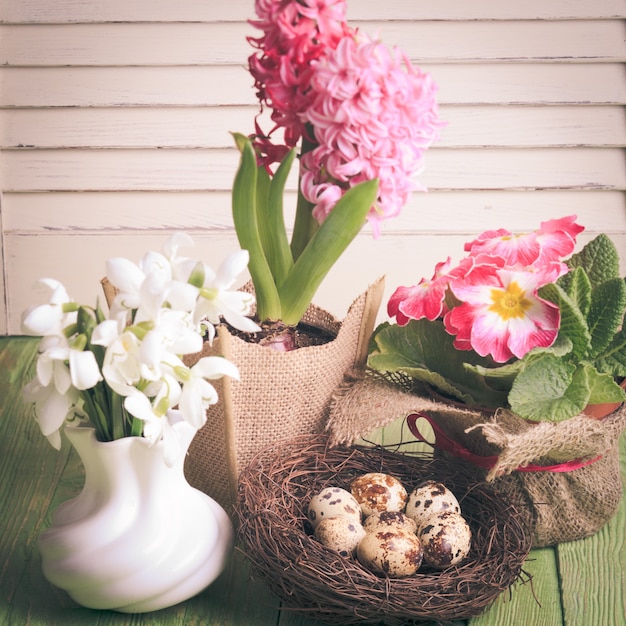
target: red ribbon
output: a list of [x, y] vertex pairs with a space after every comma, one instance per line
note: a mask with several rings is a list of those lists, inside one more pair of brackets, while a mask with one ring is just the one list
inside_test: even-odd
[[[409, 414], [406, 419], [409, 430], [419, 441], [427, 444], [434, 448], [442, 450], [484, 469], [492, 469], [498, 461], [498, 455], [484, 456], [474, 454], [466, 448], [446, 435], [433, 418], [422, 412]], [[519, 467], [513, 471], [524, 472], [539, 472], [543, 471], [556, 472], [569, 472], [582, 468], [599, 460], [601, 455], [589, 460], [575, 459], [571, 461], [549, 466], [543, 466], [532, 464], [523, 467]], [[431, 425], [435, 438], [434, 443], [427, 441], [418, 429], [417, 422], [418, 418], [423, 418]]]

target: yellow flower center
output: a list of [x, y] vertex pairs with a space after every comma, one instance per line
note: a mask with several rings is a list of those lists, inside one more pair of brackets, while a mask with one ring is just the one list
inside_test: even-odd
[[525, 313], [532, 305], [531, 301], [527, 298], [524, 290], [513, 280], [504, 290], [500, 289], [492, 289], [491, 296], [492, 303], [489, 310], [498, 314], [503, 320], [507, 321], [514, 318], [521, 318], [525, 317]]

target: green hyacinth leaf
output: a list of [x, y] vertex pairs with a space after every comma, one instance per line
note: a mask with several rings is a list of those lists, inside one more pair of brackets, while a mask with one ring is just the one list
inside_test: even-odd
[[[257, 212], [257, 183], [258, 171], [255, 154], [251, 142], [246, 138], [241, 149], [241, 158], [233, 186], [232, 201], [233, 220], [239, 243], [242, 249], [248, 250], [250, 257], [248, 268], [255, 287], [255, 293], [257, 304], [257, 315], [261, 320], [270, 319], [276, 320], [281, 318], [281, 308], [278, 293], [271, 270], [266, 258], [260, 236]], [[240, 135], [235, 137], [238, 144], [242, 141]]]
[[330, 270], [360, 231], [365, 223], [368, 212], [374, 203], [378, 193], [378, 179], [362, 182], [345, 193], [313, 236], [294, 264], [288, 276], [279, 288], [280, 299], [282, 304], [282, 320], [287, 324], [297, 324], [310, 304], [319, 286]]
[[283, 201], [285, 185], [297, 151], [293, 148], [281, 162], [271, 180], [269, 191], [267, 207], [267, 227], [272, 235], [266, 248], [266, 254], [275, 279], [276, 286], [280, 286], [285, 280], [293, 266], [293, 260], [284, 220], [284, 210]]

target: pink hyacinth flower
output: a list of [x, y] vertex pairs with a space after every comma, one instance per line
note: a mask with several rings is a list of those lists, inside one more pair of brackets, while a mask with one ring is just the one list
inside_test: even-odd
[[483, 265], [475, 267], [464, 279], [450, 281], [450, 289], [462, 303], [447, 314], [444, 320], [447, 331], [456, 336], [454, 345], [460, 349], [467, 349], [468, 345], [481, 356], [490, 355], [496, 362], [503, 363], [514, 357], [521, 358], [532, 349], [538, 347], [549, 347], [556, 339], [560, 322], [560, 312], [557, 306], [537, 296], [537, 289], [552, 279], [554, 273], [537, 271], [520, 271]]
[[[346, 0], [255, 0], [257, 19], [249, 22], [264, 33], [261, 37], [250, 37], [248, 41], [260, 51], [249, 57], [249, 70], [255, 80], [255, 85], [260, 103], [272, 109], [271, 118], [275, 125], [257, 146], [261, 150], [269, 147], [267, 138], [279, 129], [284, 129], [284, 141], [287, 147], [294, 147], [306, 131], [301, 115], [311, 103], [310, 83], [313, 70], [312, 63], [331, 49], [335, 48], [340, 39], [350, 32], [345, 20]], [[263, 160], [268, 165], [276, 161], [276, 156], [282, 151], [270, 149]]]
[[302, 120], [312, 126], [318, 147], [303, 155], [301, 163], [304, 173], [301, 188], [306, 199], [315, 204], [313, 215], [321, 224], [332, 208], [326, 203], [318, 203], [319, 189], [333, 185], [344, 191], [366, 180], [379, 179], [379, 195], [367, 218], [377, 236], [381, 221], [398, 215], [412, 192], [422, 188], [414, 178], [422, 170], [424, 152], [437, 137], [441, 123], [438, 118], [435, 96], [437, 88], [430, 75], [412, 66], [406, 57], [397, 50], [390, 50], [379, 42], [356, 34], [343, 37], [337, 46], [315, 62], [311, 79], [312, 103], [302, 115]]

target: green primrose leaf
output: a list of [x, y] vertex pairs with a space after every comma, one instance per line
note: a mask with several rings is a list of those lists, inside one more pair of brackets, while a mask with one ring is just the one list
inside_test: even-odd
[[547, 354], [527, 366], [516, 378], [508, 396], [511, 409], [522, 418], [532, 421], [548, 421], [559, 422], [579, 414], [588, 405], [590, 394], [587, 369], [583, 366], [577, 367], [553, 355]]
[[592, 338], [585, 317], [575, 302], [559, 284], [551, 283], [542, 287], [539, 292], [540, 296], [554, 303], [559, 307], [561, 314], [561, 320], [559, 330], [559, 336], [569, 339], [572, 344], [572, 357], [576, 359], [581, 359], [588, 353], [591, 348]]
[[594, 364], [597, 370], [615, 377], [626, 377], [626, 329], [622, 321], [622, 326], [619, 332], [615, 334], [612, 340], [605, 350], [595, 358]]
[[612, 341], [623, 320], [626, 306], [626, 285], [622, 279], [618, 277], [606, 281], [594, 288], [592, 292], [591, 304], [588, 316], [588, 323], [591, 334], [591, 350], [589, 357], [593, 359], [602, 354]]
[[577, 267], [558, 279], [557, 284], [563, 288], [571, 300], [578, 308], [584, 317], [588, 314], [591, 301], [591, 283], [585, 270], [581, 267]]
[[[233, 186], [232, 201], [232, 209], [234, 225], [241, 248], [249, 251], [250, 259], [248, 267], [254, 284], [257, 303], [257, 314], [260, 319], [281, 319], [281, 307], [277, 288], [261, 242], [257, 212], [257, 179], [258, 171], [255, 154], [250, 140], [246, 138], [243, 144], [241, 158]], [[241, 141], [241, 136], [235, 136], [236, 141]]]
[[363, 227], [368, 213], [376, 198], [378, 191], [378, 179], [362, 182], [345, 193], [313, 236], [298, 258], [284, 283], [278, 288], [282, 305], [282, 320], [287, 324], [296, 324], [302, 317], [322, 281], [336, 262]]
[[589, 397], [588, 404], [619, 403], [626, 400], [626, 393], [615, 381], [612, 375], [598, 372], [593, 366], [586, 364], [584, 366], [587, 372], [590, 393]]
[[506, 392], [490, 387], [483, 376], [467, 368], [466, 364], [487, 366], [492, 362], [488, 359], [481, 357], [472, 351], [459, 351], [453, 345], [454, 338], [446, 332], [442, 321], [411, 320], [406, 326], [384, 324], [380, 325], [372, 340], [368, 366], [377, 371], [384, 373], [396, 373], [430, 385], [439, 391], [468, 404], [496, 407], [501, 406], [506, 402]]
[[466, 368], [470, 369], [480, 375], [484, 377], [491, 386], [508, 391], [511, 387], [517, 375], [531, 363], [546, 354], [550, 354], [559, 357], [563, 357], [571, 353], [573, 346], [571, 340], [564, 336], [559, 335], [553, 345], [545, 348], [541, 347], [537, 347], [530, 351], [521, 359], [512, 361], [503, 365], [496, 367], [484, 367], [480, 365], [472, 365], [466, 364]]
[[619, 256], [616, 247], [610, 238], [604, 234], [601, 234], [584, 246], [581, 251], [571, 256], [566, 262], [570, 268], [582, 267], [586, 272], [593, 288], [610, 279], [619, 277]]

